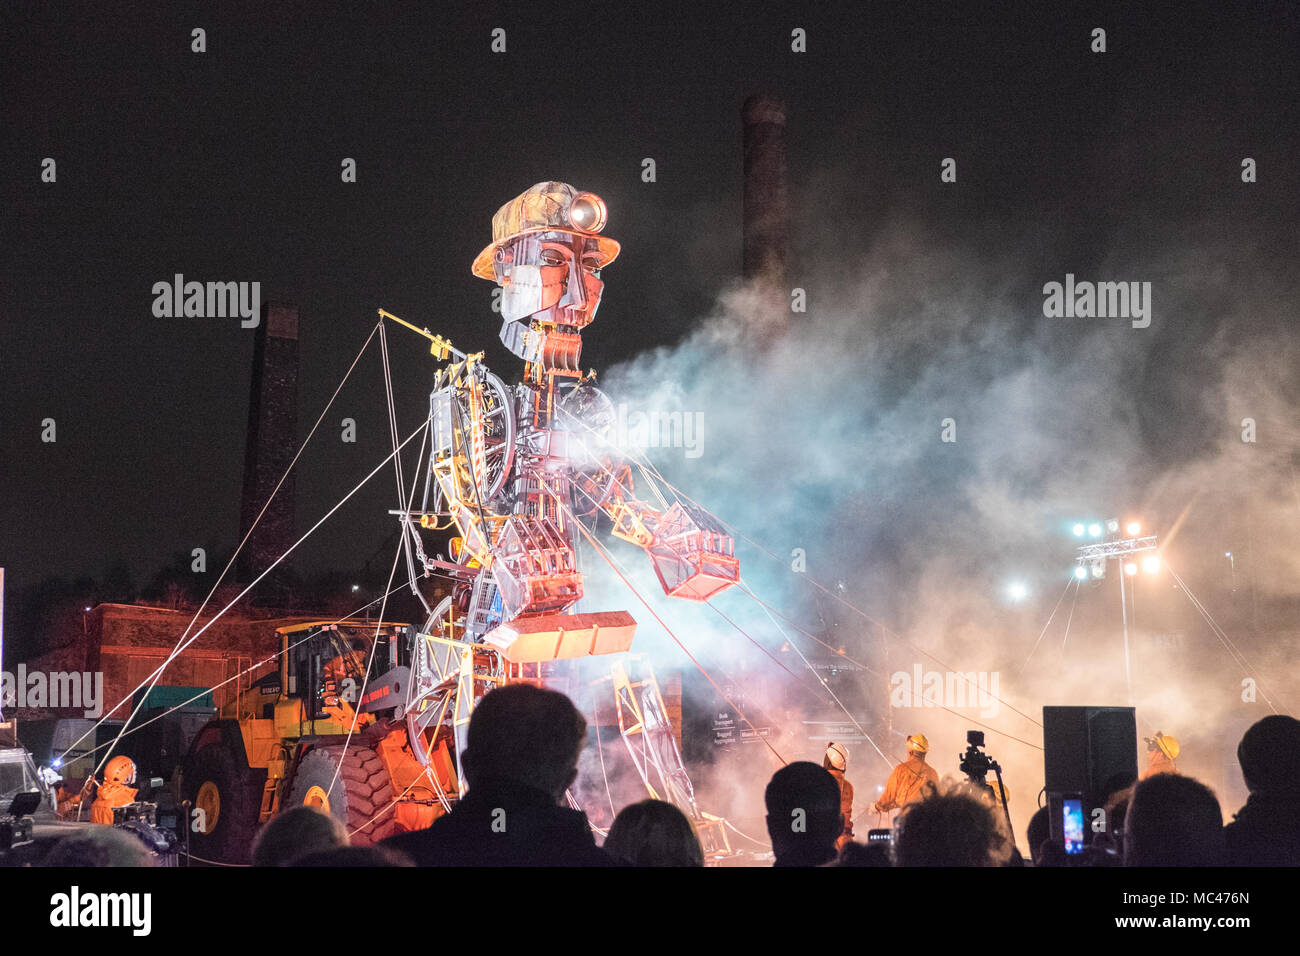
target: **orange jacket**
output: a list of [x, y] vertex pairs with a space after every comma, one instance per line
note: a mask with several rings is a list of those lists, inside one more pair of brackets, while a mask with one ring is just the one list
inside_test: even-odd
[[1174, 761], [1158, 748], [1150, 751], [1148, 766], [1142, 774], [1141, 779], [1146, 779], [1160, 773], [1177, 773]]
[[836, 850], [840, 849], [851, 840], [853, 835], [852, 822], [854, 791], [852, 784], [846, 779], [843, 772], [832, 768], [827, 768], [828, 772], [835, 778], [840, 788], [842, 823], [842, 831], [836, 842]]
[[853, 786], [845, 777], [843, 772], [829, 767], [828, 771], [835, 778], [840, 788], [841, 800], [841, 810], [843, 818], [843, 831], [845, 835], [852, 836], [852, 821], [854, 790]]
[[923, 758], [911, 754], [907, 761], [896, 766], [890, 776], [880, 798], [875, 805], [876, 812], [884, 812], [905, 806], [926, 796], [928, 789], [938, 785], [939, 775]]
[[134, 801], [138, 790], [119, 783], [104, 783], [98, 788], [97, 795], [91, 809], [90, 818], [91, 822], [112, 825], [114, 821], [114, 808], [128, 805]]

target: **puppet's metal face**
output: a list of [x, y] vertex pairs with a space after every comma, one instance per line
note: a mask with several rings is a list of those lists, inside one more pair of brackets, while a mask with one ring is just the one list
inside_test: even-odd
[[519, 321], [533, 318], [575, 328], [586, 327], [594, 318], [604, 285], [599, 276], [599, 261], [594, 240], [588, 237], [562, 232], [547, 232], [523, 236], [502, 251], [499, 265], [506, 279], [502, 300], [502, 314], [505, 321]]

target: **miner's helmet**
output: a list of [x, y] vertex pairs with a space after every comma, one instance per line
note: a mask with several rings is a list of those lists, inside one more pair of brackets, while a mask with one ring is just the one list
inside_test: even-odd
[[832, 742], [828, 744], [824, 757], [825, 764], [832, 769], [842, 772], [846, 769], [848, 752], [846, 747], [841, 744]]
[[131, 785], [136, 779], [136, 767], [132, 759], [124, 755], [118, 755], [110, 760], [105, 768], [104, 779], [108, 783]]
[[1163, 734], [1162, 732], [1157, 731], [1152, 741], [1159, 750], [1167, 757], [1171, 760], [1176, 760], [1179, 755], [1181, 749], [1177, 739]]
[[922, 734], [915, 734], [907, 737], [906, 742], [908, 750], [924, 754], [928, 752], [929, 748], [928, 739]]
[[472, 268], [473, 274], [484, 279], [495, 280], [494, 262], [498, 254], [512, 241], [523, 235], [545, 232], [560, 232], [594, 239], [600, 268], [616, 259], [621, 245], [613, 239], [599, 235], [607, 221], [607, 209], [603, 200], [593, 193], [579, 191], [566, 183], [550, 181], [538, 183], [501, 207], [492, 218], [493, 240], [475, 259]]

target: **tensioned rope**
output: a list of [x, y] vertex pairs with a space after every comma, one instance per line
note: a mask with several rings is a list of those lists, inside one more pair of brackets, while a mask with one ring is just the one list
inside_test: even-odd
[[[1189, 587], [1166, 560], [1165, 565], [1178, 583], [1193, 605], [1210, 626], [1216, 637], [1225, 648], [1246, 677], [1250, 679], [1251, 666], [1244, 656], [1214, 619]], [[1275, 715], [1279, 711], [1259, 678], [1252, 678]]]
[[[405, 534], [397, 545], [385, 590], [385, 595], [368, 656], [360, 690], [355, 698], [359, 702], [364, 701], [368, 681], [379, 644], [379, 636], [386, 610], [387, 594], [391, 592], [393, 581], [398, 563], [402, 555], [405, 542]], [[354, 718], [350, 723], [348, 729], [334, 774], [327, 792], [327, 796], [333, 793], [351, 742], [359, 714], [354, 714]], [[419, 470], [417, 466], [414, 473], [410, 493], [406, 501], [406, 513], [409, 514], [416, 488], [419, 483]], [[416, 459], [417, 463], [423, 459], [425, 445], [429, 436], [426, 427], [421, 443], [419, 452]], [[397, 433], [394, 421], [393, 433], [394, 449], [394, 461], [400, 461], [396, 444]], [[387, 356], [385, 351], [385, 370], [387, 373]], [[401, 489], [399, 485], [399, 505]]]
[[[181, 646], [232, 566], [312, 438], [375, 335], [375, 331], [382, 328], [382, 321], [373, 328], [312, 427], [232, 555], [178, 641], [177, 646], [158, 668], [146, 680], [149, 688], [127, 718], [105, 756], [95, 768], [97, 774], [107, 760], [166, 668], [182, 650]], [[87, 737], [94, 733], [102, 723], [145, 685], [143, 681], [127, 697], [120, 701], [65, 751], [65, 755]]]
[[[278, 648], [274, 653], [243, 668], [230, 677], [201, 691], [190, 698], [165, 710], [161, 713], [132, 727], [123, 737], [129, 736], [157, 721], [203, 698], [213, 691], [254, 672], [259, 668], [278, 659], [280, 653]], [[345, 616], [330, 623], [327, 627], [343, 623], [364, 612], [372, 606], [381, 602], [383, 596], [379, 596]], [[113, 741], [107, 741], [87, 751], [79, 752], [78, 757], [89, 756], [104, 748], [112, 745]], [[312, 638], [318, 631], [312, 631], [288, 645], [289, 651]], [[404, 585], [389, 591], [389, 595], [403, 589]]]
[[[884, 623], [817, 581], [812, 575], [800, 573], [800, 577], [865, 619], [881, 628], [882, 632], [917, 652], [924, 655], [945, 669], [978, 688], [978, 684], [964, 672], [951, 666], [930, 652], [914, 644]], [[700, 504], [664, 477], [648, 458], [639, 458], [600, 434], [567, 410], [560, 408], [561, 412], [621, 455], [628, 454], [644, 472], [648, 470], [680, 499], [706, 511]], [[785, 565], [785, 560], [717, 515], [712, 516], [735, 536], [744, 540], [780, 564]], [[1014, 712], [1040, 727], [1042, 722], [1022, 711], [1003, 698], [990, 694], [994, 698]], [[609, 473], [609, 469], [601, 465], [602, 469]]]
[[[206, 623], [202, 628], [180, 644], [172, 654], [151, 676], [156, 680], [168, 663], [190, 646], [261, 582], [268, 574], [291, 554], [375, 475], [386, 466], [393, 455], [390, 454], [324, 515], [301, 537], [273, 562], [252, 582]], [[403, 441], [398, 451], [424, 430], [427, 426], [427, 420]], [[114, 710], [121, 706], [129, 697], [115, 705]]]
[[1021, 667], [1018, 676], [1022, 675], [1034, 653], [1041, 642], [1057, 613], [1066, 594], [1069, 591], [1071, 584], [1078, 584], [1078, 579], [1072, 574], [1061, 594], [1047, 621]]
[[782, 765], [788, 763], [766, 737], [762, 737], [757, 728], [740, 707], [734, 702], [688, 649], [680, 639], [630, 581], [609, 553], [576, 516], [568, 505], [559, 499], [555, 493], [551, 492], [558, 505], [581, 532], [587, 540], [605, 560], [623, 583], [638, 599], [694, 665], [728, 704], [763, 742]]

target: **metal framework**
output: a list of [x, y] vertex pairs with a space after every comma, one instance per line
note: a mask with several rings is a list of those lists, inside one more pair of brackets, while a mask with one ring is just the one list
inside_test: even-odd
[[1111, 540], [1095, 544], [1079, 546], [1078, 551], [1078, 559], [1080, 563], [1100, 558], [1122, 557], [1131, 554], [1157, 549], [1157, 536], [1152, 535], [1140, 537]]
[[[1158, 550], [1157, 535], [1118, 538], [1079, 547], [1077, 553], [1079, 565], [1091, 564], [1093, 578], [1104, 578], [1106, 562], [1113, 558], [1122, 562], [1125, 557], [1142, 552]], [[1127, 701], [1131, 705], [1133, 701], [1132, 688], [1132, 671], [1129, 635], [1125, 574], [1120, 573], [1119, 583]]]
[[678, 807], [694, 824], [706, 857], [730, 856], [731, 850], [723, 819], [701, 811], [696, 802], [693, 787], [683, 763], [680, 751], [660, 690], [649, 661], [637, 655], [627, 662], [638, 672], [638, 679], [633, 680], [623, 662], [616, 662], [613, 669], [613, 689], [620, 734], [641, 779], [651, 797], [664, 800]]
[[[611, 402], [580, 369], [581, 330], [593, 321], [601, 292], [600, 268], [617, 256], [619, 244], [599, 234], [607, 217], [603, 201], [560, 182], [540, 183], [501, 208], [493, 220], [493, 243], [475, 260], [474, 273], [502, 286], [500, 341], [525, 363], [520, 383], [508, 387], [477, 355], [459, 351], [445, 338], [382, 310], [379, 314], [427, 338], [438, 366], [429, 400], [429, 436], [423, 497], [417, 510], [395, 512], [401, 526], [411, 588], [430, 613], [411, 654], [405, 712], [412, 748], [428, 767], [441, 752], [456, 760], [456, 778], [442, 781], [449, 792], [464, 788], [458, 761], [465, 727], [476, 702], [490, 689], [552, 661], [628, 651], [637, 623], [626, 610], [578, 612], [584, 584], [574, 545], [577, 515], [609, 518], [612, 534], [645, 550], [667, 595], [702, 602], [740, 580], [732, 537], [703, 509], [678, 501], [662, 512], [633, 497], [631, 471], [610, 440], [615, 417]], [[643, 740], [663, 746], [657, 723], [664, 710], [654, 680], [651, 709], [634, 690], [623, 706], [635, 706]], [[665, 788], [701, 819], [673, 741], [674, 755], [662, 751], [656, 764], [675, 782]], [[418, 580], [435, 573], [453, 578], [452, 594], [433, 610], [424, 598]], [[422, 535], [454, 528], [447, 559], [430, 557]]]

